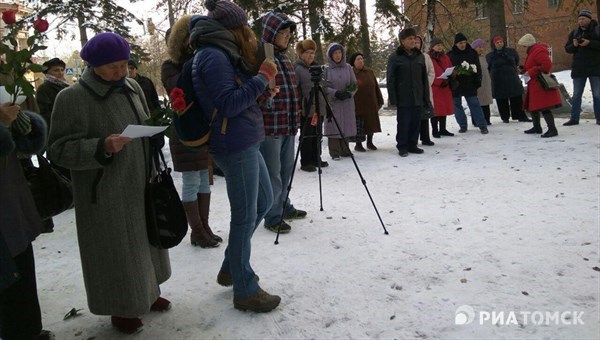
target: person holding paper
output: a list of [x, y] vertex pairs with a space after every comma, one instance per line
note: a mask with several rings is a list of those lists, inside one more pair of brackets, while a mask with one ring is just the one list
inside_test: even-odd
[[[277, 66], [278, 72], [275, 78], [275, 85], [279, 87], [279, 92], [270, 100], [263, 100], [260, 106], [263, 113], [265, 129], [265, 139], [261, 144], [260, 150], [268, 169], [274, 196], [272, 209], [266, 214], [264, 225], [266, 229], [274, 232], [287, 233], [291, 232], [291, 226], [281, 218], [285, 208], [284, 219], [301, 219], [307, 217], [307, 212], [294, 207], [290, 199], [286, 200], [288, 193], [288, 186], [293, 168], [295, 152], [295, 136], [298, 130], [301, 112], [300, 94], [294, 67], [286, 54], [292, 35], [296, 29], [296, 24], [289, 19], [287, 15], [282, 13], [268, 12], [263, 17], [262, 45], [272, 44], [274, 49], [274, 60]], [[259, 55], [259, 60], [263, 59]], [[259, 52], [263, 50], [259, 48]]]
[[435, 38], [430, 41], [430, 49], [427, 53], [431, 58], [434, 68], [435, 74], [435, 78], [431, 87], [433, 95], [434, 115], [431, 119], [432, 131], [433, 138], [439, 138], [442, 136], [454, 136], [454, 134], [448, 131], [446, 127], [446, 116], [454, 114], [454, 110], [452, 92], [448, 78], [442, 76], [449, 69], [453, 69], [451, 60], [446, 54], [444, 49], [443, 42], [439, 39]]
[[50, 160], [61, 166], [71, 170], [74, 195], [78, 239], [84, 280], [90, 312], [97, 315], [110, 315], [112, 325], [119, 331], [125, 333], [136, 333], [144, 325], [139, 317], [151, 311], [167, 311], [170, 307], [170, 302], [160, 296], [160, 285], [170, 277], [171, 271], [168, 251], [155, 248], [150, 245], [147, 235], [144, 200], [144, 192], [150, 154], [148, 138], [126, 138], [119, 134], [129, 125], [141, 125], [148, 117], [148, 107], [141, 88], [136, 81], [126, 77], [130, 51], [129, 43], [116, 33], [100, 33], [86, 43], [79, 54], [88, 64], [79, 82], [59, 92], [55, 102], [47, 151]]

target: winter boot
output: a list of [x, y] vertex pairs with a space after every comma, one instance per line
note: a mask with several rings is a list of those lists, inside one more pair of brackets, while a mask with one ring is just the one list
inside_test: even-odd
[[355, 151], [362, 152], [366, 152], [366, 151], [362, 145], [362, 142], [358, 141], [360, 142], [356, 142], [354, 149]]
[[444, 117], [438, 117], [440, 123], [439, 132], [440, 136], [454, 136], [454, 134], [447, 131], [446, 126], [446, 116], [442, 116]]
[[278, 306], [281, 300], [279, 296], [270, 294], [259, 288], [257, 292], [253, 295], [244, 298], [238, 299], [234, 299], [234, 308], [244, 311], [249, 310], [256, 312], [268, 312], [272, 310]]
[[542, 130], [540, 120], [541, 120], [540, 116], [540, 112], [536, 111], [531, 113], [533, 123], [533, 127], [531, 129], [527, 130], [524, 131], [525, 134], [541, 134]]
[[198, 204], [200, 215], [201, 220], [205, 231], [212, 237], [212, 239], [218, 242], [223, 242], [223, 239], [217, 235], [214, 234], [211, 229], [208, 222], [209, 218], [210, 204], [211, 197], [211, 193], [201, 193], [197, 195], [198, 199]]
[[435, 138], [440, 138], [440, 135], [438, 127], [438, 117], [433, 117], [429, 120], [431, 121], [432, 131], [432, 136]]
[[551, 112], [552, 111], [544, 111], [543, 114], [544, 119], [548, 127], [548, 131], [540, 136], [543, 138], [554, 137], [558, 135], [558, 133], [555, 125], [554, 118]]
[[367, 148], [370, 150], [377, 150], [377, 148], [373, 143], [373, 134], [367, 134]]
[[192, 245], [196, 246], [200, 246], [202, 248], [211, 248], [218, 247], [219, 243], [210, 236], [205, 230], [200, 217], [199, 210], [199, 205], [198, 201], [194, 201], [190, 202], [184, 202], [183, 204], [189, 224], [191, 228], [192, 232], [190, 237]]
[[140, 318], [130, 318], [115, 316], [111, 316], [111, 324], [119, 331], [126, 334], [133, 334], [142, 330], [143, 324]]

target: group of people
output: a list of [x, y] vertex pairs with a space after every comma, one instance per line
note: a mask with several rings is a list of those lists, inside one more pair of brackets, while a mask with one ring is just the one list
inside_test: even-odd
[[[327, 64], [321, 79], [314, 80], [313, 70], [321, 69], [315, 59], [317, 44], [309, 38], [294, 45], [298, 59], [294, 66], [287, 54], [297, 25], [284, 13], [268, 12], [263, 18], [262, 34], [258, 40], [248, 25], [247, 12], [229, 0], [207, 0], [207, 15], [182, 16], [167, 34], [169, 58], [161, 67], [161, 80], [167, 92], [176, 87], [180, 74], [190, 65], [196, 98], [207, 116], [217, 112], [211, 127], [211, 144], [192, 148], [175, 138], [169, 138], [175, 170], [182, 172], [182, 200], [191, 229], [191, 244], [213, 249], [224, 241], [209, 226], [211, 167], [213, 161], [224, 173], [231, 212], [227, 245], [216, 280], [219, 285], [233, 288], [233, 305], [236, 309], [268, 312], [279, 306], [281, 298], [262, 289], [250, 263], [252, 235], [262, 222], [267, 230], [286, 234], [292, 230], [286, 220], [305, 218], [308, 213], [293, 206], [287, 188], [293, 169], [296, 133], [300, 131], [301, 170], [310, 172], [329, 165], [321, 156], [321, 137], [327, 137], [329, 154], [334, 161], [352, 155], [348, 141], [355, 143], [354, 151], [377, 150], [372, 136], [381, 130], [378, 113], [384, 102], [373, 71], [365, 65], [363, 53], [353, 53], [347, 63], [345, 47], [332, 42], [326, 50]], [[137, 63], [131, 60], [129, 43], [116, 33], [99, 33], [87, 42], [79, 54], [88, 65], [78, 82], [70, 86], [64, 79], [64, 62], [53, 58], [46, 65], [46, 81], [40, 88], [32, 107], [7, 103], [0, 105], [0, 198], [7, 205], [0, 210], [0, 244], [2, 268], [13, 268], [21, 279], [0, 287], [0, 338], [11, 339], [36, 339], [50, 336], [42, 327], [31, 242], [39, 235], [44, 226], [37, 213], [17, 156], [46, 151], [51, 161], [70, 175], [73, 182], [77, 234], [89, 309], [93, 314], [110, 316], [112, 325], [123, 333], [136, 333], [143, 325], [141, 317], [150, 311], [161, 312], [171, 309], [171, 303], [161, 295], [160, 285], [172, 275], [168, 251], [151, 246], [146, 235], [144, 191], [150, 156], [150, 139], [133, 139], [118, 134], [129, 124], [143, 124], [153, 109], [161, 106], [153, 84], [137, 73]], [[400, 45], [388, 59], [387, 82], [390, 99], [397, 107], [396, 146], [400, 156], [423, 153], [417, 144], [434, 145], [429, 136], [430, 122], [434, 139], [454, 134], [447, 130], [446, 117], [454, 113], [462, 134], [468, 131], [468, 122], [461, 102], [464, 96], [470, 110], [473, 124], [485, 135], [491, 122], [489, 106], [495, 98], [502, 121], [529, 121], [523, 110], [531, 112], [533, 127], [524, 133], [542, 134], [540, 122], [543, 115], [549, 128], [541, 137], [558, 135], [550, 109], [561, 104], [559, 91], [543, 89], [537, 77], [540, 72], [551, 72], [552, 65], [546, 46], [527, 33], [518, 42], [527, 49], [527, 58], [521, 66], [516, 50], [506, 47], [502, 36], [492, 39], [492, 52], [484, 55], [485, 42], [480, 38], [469, 44], [466, 35], [457, 33], [451, 51], [446, 55], [442, 40], [432, 39], [428, 52], [412, 27], [400, 31]], [[571, 120], [564, 125], [577, 125], [579, 118], [580, 98], [587, 76], [592, 82], [596, 120], [600, 124], [598, 91], [600, 58], [586, 59], [598, 55], [600, 37], [590, 11], [580, 11], [579, 26], [570, 36], [565, 50], [574, 54], [573, 78], [576, 85]], [[519, 73], [528, 81], [524, 100]], [[264, 53], [268, 43], [273, 46], [273, 56]], [[441, 74], [455, 66], [455, 72], [444, 78]]]

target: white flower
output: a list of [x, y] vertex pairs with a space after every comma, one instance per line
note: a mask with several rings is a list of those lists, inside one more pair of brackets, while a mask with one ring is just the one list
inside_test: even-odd
[[471, 64], [471, 68], [472, 68], [474, 73], [477, 73], [477, 68], [475, 64]]
[[469, 63], [467, 61], [463, 61], [461, 64], [461, 65], [464, 69], [468, 69], [469, 67]]

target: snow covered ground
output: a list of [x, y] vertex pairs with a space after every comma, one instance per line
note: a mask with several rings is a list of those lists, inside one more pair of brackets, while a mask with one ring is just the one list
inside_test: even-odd
[[[56, 333], [58, 339], [242, 339], [417, 338], [475, 338], [598, 339], [600, 335], [599, 293], [600, 285], [600, 230], [599, 211], [600, 183], [600, 128], [593, 119], [583, 119], [578, 127], [561, 127], [566, 118], [557, 119], [559, 137], [546, 139], [522, 133], [531, 123], [503, 124], [497, 116], [493, 117], [489, 135], [482, 135], [473, 127], [465, 134], [439, 139], [422, 154], [400, 159], [395, 148], [395, 117], [388, 111], [381, 118], [384, 131], [374, 137], [379, 150], [354, 155], [389, 235], [385, 235], [351, 159], [329, 162], [322, 175], [323, 211], [319, 211], [319, 189], [317, 173], [296, 172], [291, 197], [294, 204], [310, 213], [306, 219], [291, 222], [293, 230], [274, 245], [275, 235], [259, 226], [253, 240], [253, 264], [264, 290], [282, 296], [282, 304], [271, 313], [257, 314], [233, 309], [232, 291], [215, 283], [225, 247], [207, 250], [190, 246], [188, 238], [170, 252], [173, 275], [162, 287], [163, 296], [171, 300], [174, 308], [165, 314], [152, 313], [142, 316], [145, 326], [139, 334], [130, 337], [115, 332], [106, 316], [95, 316], [88, 312], [79, 259], [73, 209], [55, 218], [55, 233], [42, 235], [34, 242], [44, 326]], [[216, 176], [210, 222], [219, 235], [227, 236], [229, 214], [224, 179]], [[63, 316], [72, 308], [83, 308], [82, 315], [63, 321]], [[584, 98], [584, 111], [592, 112], [589, 87]], [[557, 74], [570, 91], [568, 72]], [[454, 118], [450, 118], [450, 131], [458, 131]]]

